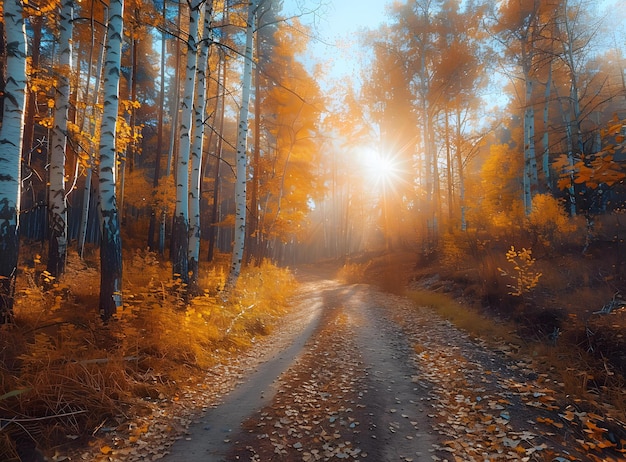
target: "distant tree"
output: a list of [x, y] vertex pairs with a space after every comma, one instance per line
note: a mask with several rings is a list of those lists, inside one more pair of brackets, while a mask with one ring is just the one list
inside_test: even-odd
[[122, 243], [120, 229], [120, 218], [117, 204], [116, 187], [117, 153], [117, 128], [119, 104], [119, 88], [121, 64], [121, 51], [123, 28], [123, 17], [124, 5], [123, 0], [111, 0], [108, 12], [108, 24], [103, 88], [104, 94], [104, 101], [99, 150], [99, 201], [101, 234], [100, 251], [101, 273], [100, 300], [99, 305], [101, 316], [105, 322], [111, 318], [122, 303]]
[[5, 43], [6, 61], [6, 78], [2, 103], [2, 122], [0, 126], [0, 323], [7, 323], [12, 318], [19, 249], [19, 227], [21, 168], [21, 159], [26, 89], [26, 36], [22, 2], [18, 0], [5, 0], [2, 8], [5, 37], [0, 38]]
[[541, 46], [544, 30], [548, 30], [550, 22], [554, 21], [554, 7], [548, 3], [535, 1], [527, 2], [516, 0], [509, 0], [499, 4], [499, 15], [493, 29], [497, 32], [505, 51], [506, 60], [520, 70], [517, 75], [523, 83], [523, 97], [520, 97], [520, 105], [523, 112], [523, 150], [524, 164], [522, 177], [524, 205], [526, 214], [532, 213], [532, 195], [537, 192], [538, 181], [537, 160], [535, 145], [535, 88], [538, 83], [538, 72], [549, 63], [552, 58], [544, 53]]
[[267, 85], [259, 89], [255, 99], [262, 105], [264, 146], [255, 167], [255, 178], [258, 183], [259, 203], [256, 212], [259, 218], [258, 228], [255, 232], [257, 242], [261, 244], [254, 256], [258, 259], [275, 256], [264, 252], [279, 248], [281, 244], [297, 238], [306, 223], [306, 218], [310, 210], [310, 204], [319, 200], [322, 195], [316, 172], [320, 160], [319, 127], [324, 101], [315, 79], [296, 58], [307, 48], [304, 36], [294, 34], [294, 28], [280, 26], [274, 34], [274, 43], [271, 62], [266, 63], [263, 70]]

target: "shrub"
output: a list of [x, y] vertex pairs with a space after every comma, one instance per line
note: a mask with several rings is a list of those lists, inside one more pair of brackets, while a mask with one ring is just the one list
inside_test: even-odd
[[515, 283], [508, 286], [511, 290], [509, 294], [515, 296], [521, 296], [532, 291], [537, 285], [542, 273], [536, 272], [533, 268], [536, 261], [532, 256], [532, 251], [529, 249], [516, 250], [512, 245], [510, 249], [506, 254], [506, 259], [512, 267], [511, 274], [501, 268], [498, 269], [503, 277], [510, 277]]
[[577, 228], [575, 224], [568, 216], [565, 211], [563, 204], [563, 200], [556, 199], [552, 196], [547, 194], [538, 194], [533, 198], [532, 205], [532, 210], [527, 220], [527, 229], [533, 237], [534, 242], [540, 244], [546, 249], [550, 249], [564, 243], [565, 239], [574, 232]]

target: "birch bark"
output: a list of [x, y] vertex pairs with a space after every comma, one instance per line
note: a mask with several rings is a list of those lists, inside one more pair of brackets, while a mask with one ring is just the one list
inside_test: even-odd
[[67, 206], [65, 186], [65, 170], [70, 91], [70, 78], [72, 65], [73, 0], [63, 0], [59, 16], [59, 60], [57, 74], [57, 83], [54, 108], [54, 123], [50, 143], [51, 148], [50, 157], [48, 209], [48, 226], [49, 230], [47, 271], [56, 278], [65, 273], [65, 268], [67, 249]]
[[103, 85], [104, 95], [103, 113], [99, 151], [99, 203], [101, 232], [100, 255], [101, 266], [100, 311], [102, 319], [106, 321], [111, 318], [122, 303], [122, 256], [120, 222], [116, 193], [116, 162], [117, 158], [116, 141], [116, 128], [119, 105], [119, 87], [121, 64], [121, 51], [123, 28], [123, 18], [124, 4], [123, 0], [110, 0]]
[[189, 167], [191, 144], [191, 133], [193, 121], [193, 106], [196, 74], [197, 68], [197, 43], [201, 1], [196, 0], [190, 4], [189, 19], [189, 36], [187, 42], [186, 66], [183, 95], [181, 103], [180, 142], [176, 167], [176, 200], [174, 222], [172, 233], [172, 265], [174, 277], [179, 278], [186, 285], [189, 281], [188, 258], [189, 242]]
[[231, 268], [228, 280], [228, 286], [233, 287], [236, 283], [241, 271], [246, 233], [246, 196], [247, 174], [247, 148], [249, 105], [250, 101], [253, 63], [253, 41], [255, 17], [259, 2], [258, 0], [253, 0], [249, 3], [246, 27], [246, 43], [244, 57], [244, 69], [242, 81], [242, 100], [239, 115], [236, 158], [235, 215], [235, 228], [234, 243], [231, 262]]
[[191, 149], [191, 176], [189, 196], [189, 240], [188, 259], [190, 283], [193, 286], [197, 285], [201, 234], [200, 209], [201, 187], [204, 140], [207, 85], [208, 60], [209, 48], [212, 42], [212, 25], [213, 1], [207, 0], [205, 4], [202, 38], [200, 44], [195, 94], [194, 109], [193, 143]]
[[25, 24], [22, 11], [22, 2], [18, 0], [5, 0], [3, 6], [3, 18], [6, 37], [6, 82], [4, 90], [3, 118], [0, 127], [0, 324], [8, 322], [12, 319], [19, 246], [19, 225], [21, 166], [21, 155], [23, 140], [23, 128], [26, 94], [26, 41]]

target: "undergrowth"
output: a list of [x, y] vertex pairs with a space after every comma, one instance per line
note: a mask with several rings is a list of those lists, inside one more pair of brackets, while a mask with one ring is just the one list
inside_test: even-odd
[[180, 387], [203, 379], [207, 368], [251, 346], [257, 337], [269, 334], [279, 318], [288, 310], [288, 298], [297, 286], [290, 272], [266, 262], [244, 270], [235, 289], [229, 295], [223, 292], [226, 274], [221, 264], [201, 275], [200, 284], [206, 291], [185, 305], [182, 287], [170, 278], [171, 268], [150, 252], [138, 251], [125, 258], [125, 280], [124, 305], [109, 324], [103, 324], [98, 315], [97, 302], [98, 272], [74, 255], [70, 256], [68, 270], [64, 279], [46, 284], [40, 267], [22, 268], [27, 275], [16, 299], [14, 323], [0, 327], [0, 457], [4, 461], [20, 461], [19, 447], [39, 445], [50, 447], [89, 435], [102, 426], [116, 426], [131, 416], [148, 412], [144, 399], [168, 396], [180, 392]]

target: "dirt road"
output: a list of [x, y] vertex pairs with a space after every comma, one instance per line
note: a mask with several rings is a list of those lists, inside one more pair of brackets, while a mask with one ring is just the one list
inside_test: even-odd
[[510, 358], [507, 351], [493, 352], [467, 337], [427, 308], [417, 308], [405, 298], [381, 293], [366, 285], [343, 285], [331, 280], [314, 280], [305, 283], [293, 315], [276, 336], [279, 341], [274, 343], [239, 376], [241, 384], [218, 405], [205, 410], [176, 443], [141, 460], [164, 460], [169, 462], [224, 461], [288, 461], [349, 460], [390, 461], [455, 460], [472, 461], [519, 460], [523, 461], [620, 460], [607, 457], [593, 459], [581, 443], [606, 439], [606, 429], [593, 430], [598, 423], [592, 413], [558, 404], [554, 391], [562, 386], [545, 375], [534, 372], [525, 361]]
[[345, 286], [328, 280], [305, 283], [300, 308], [312, 314], [289, 349], [264, 363], [250, 378], [220, 405], [191, 427], [186, 437], [171, 448], [167, 461], [248, 460], [326, 460], [333, 458], [384, 460], [431, 460], [435, 441], [427, 414], [428, 388], [413, 382], [417, 372], [412, 347], [397, 325], [384, 317], [373, 301], [373, 291], [363, 285]]

